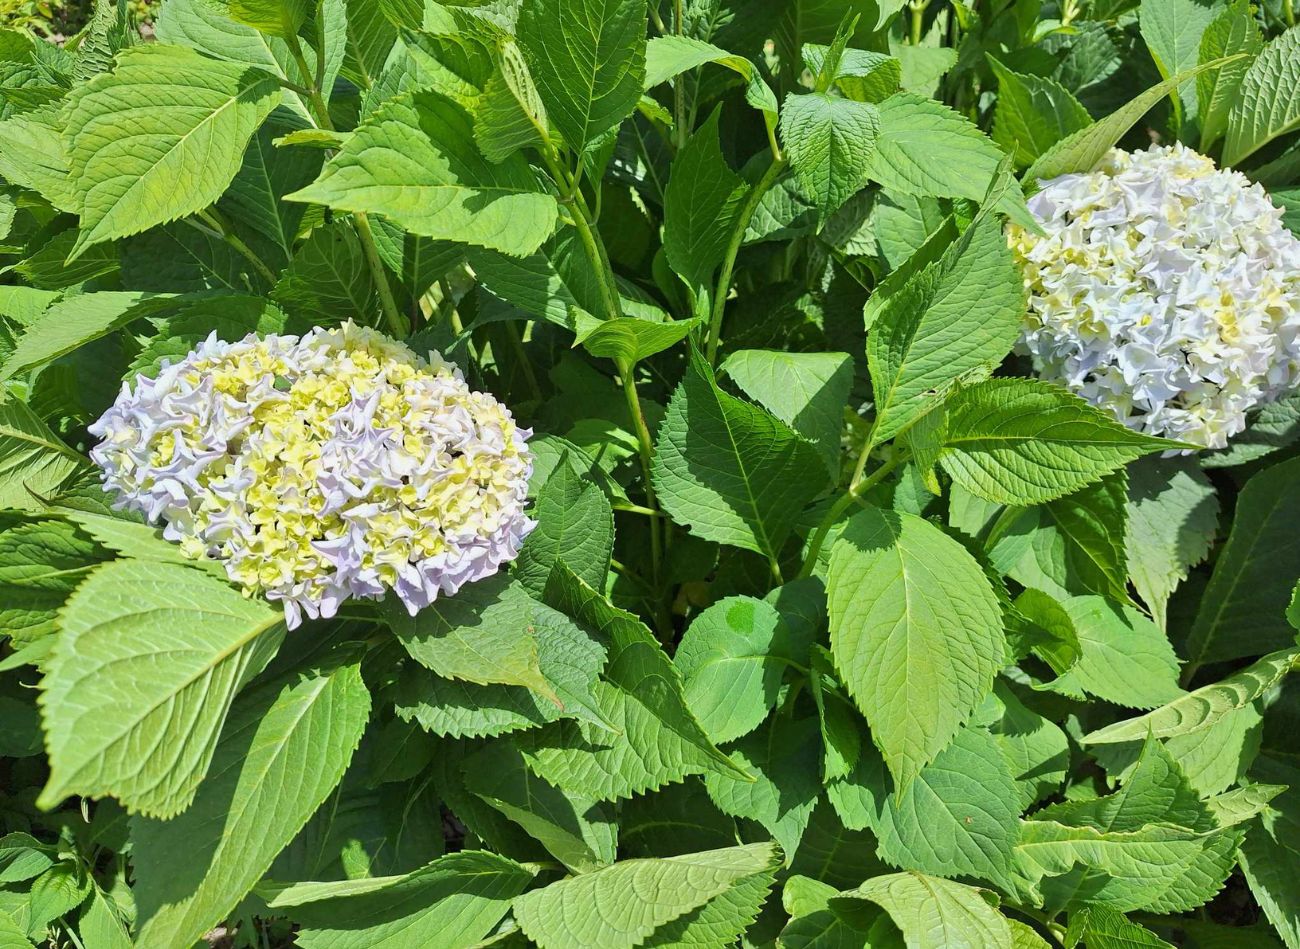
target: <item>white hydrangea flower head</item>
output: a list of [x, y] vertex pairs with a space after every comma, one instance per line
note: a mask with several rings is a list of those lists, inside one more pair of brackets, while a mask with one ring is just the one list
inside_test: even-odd
[[1008, 235], [1029, 291], [1029, 310], [1020, 346], [1044, 378], [1062, 383], [1136, 429], [1216, 449], [1244, 428], [1247, 412], [1295, 387], [1300, 379], [1300, 246], [1263, 188], [1236, 172], [1216, 169], [1212, 160], [1178, 144], [1132, 153], [1113, 149], [1095, 172], [1052, 178], [1028, 203], [1044, 232], [1041, 237], [1012, 224]]
[[101, 440], [90, 453], [118, 507], [140, 512], [192, 558], [217, 558], [246, 593], [282, 602], [289, 629], [308, 617], [332, 617], [347, 598], [378, 599], [392, 589], [412, 615], [438, 597], [492, 574], [515, 557], [535, 524], [524, 510], [533, 460], [525, 442], [532, 432], [518, 427], [508, 410], [489, 394], [470, 390], [457, 368], [432, 352], [427, 360], [376, 331], [348, 323], [337, 329], [314, 329], [302, 337], [253, 334], [233, 344], [211, 336], [180, 362], [124, 385], [115, 403], [89, 430]]

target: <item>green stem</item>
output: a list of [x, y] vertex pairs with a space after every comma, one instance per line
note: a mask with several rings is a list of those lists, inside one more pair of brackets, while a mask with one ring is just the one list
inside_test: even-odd
[[751, 220], [763, 196], [777, 179], [785, 167], [786, 162], [782, 159], [772, 162], [758, 182], [750, 190], [738, 216], [724, 256], [713, 301], [707, 341], [706, 356], [710, 365], [715, 364], [720, 338], [723, 315], [736, 259]]
[[524, 349], [521, 335], [514, 321], [506, 321], [506, 331], [513, 349], [522, 369], [527, 383], [535, 400], [540, 404], [543, 400], [543, 396], [531, 363]]
[[197, 214], [217, 236], [247, 260], [254, 269], [273, 287], [278, 279], [276, 275], [256, 254], [251, 248], [236, 235], [214, 209], [207, 209]]
[[[674, 105], [674, 138], [678, 151], [685, 146], [689, 131], [686, 113], [685, 87], [686, 73], [681, 73], [673, 79]], [[674, 0], [674, 17], [673, 30], [674, 34], [680, 36], [683, 32], [683, 0]]]
[[910, 5], [911, 16], [910, 37], [910, 45], [915, 46], [920, 45], [923, 35], [924, 14], [928, 4], [928, 0], [918, 1], [914, 0]]
[[380, 257], [367, 216], [363, 213], [357, 211], [353, 216], [354, 225], [379, 294], [383, 313], [392, 333], [398, 338], [403, 338], [410, 333], [410, 324], [402, 315], [389, 284], [384, 265]]
[[1294, 27], [1296, 22], [1293, 5], [1293, 0], [1283, 0], [1282, 5], [1283, 16], [1288, 28]]
[[[633, 374], [634, 367], [628, 360], [618, 359], [617, 365], [629, 411], [632, 417], [639, 445], [641, 465], [648, 510], [657, 511], [656, 499], [651, 476], [654, 449], [649, 430], [641, 406]], [[659, 588], [660, 578], [661, 543], [660, 519], [655, 517], [650, 520], [652, 579], [657, 592]]]
[[[356, 232], [379, 295], [384, 316], [391, 332], [399, 338], [403, 338], [410, 332], [410, 324], [403, 316], [397, 304], [388, 280], [387, 272], [380, 257], [367, 216], [364, 212], [354, 212], [352, 216]], [[335, 131], [328, 110], [328, 106], [321, 93], [320, 83], [323, 76], [323, 42], [319, 41], [318, 63], [321, 68], [314, 76], [308, 64], [298, 37], [291, 30], [286, 30], [286, 42], [303, 80], [308, 89], [312, 112], [318, 126], [327, 131]]]
[[906, 453], [900, 453], [890, 460], [883, 463], [865, 479], [861, 477], [870, 449], [869, 445], [861, 454], [853, 477], [847, 490], [827, 512], [813, 534], [799, 576], [801, 578], [810, 576], [815, 568], [820, 551], [830, 530], [850, 506], [891, 472], [906, 459]]

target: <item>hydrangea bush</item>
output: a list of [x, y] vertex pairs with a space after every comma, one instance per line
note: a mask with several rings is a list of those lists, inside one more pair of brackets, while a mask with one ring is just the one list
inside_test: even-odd
[[1068, 3], [761, 0], [163, 0], [143, 36], [125, 4], [97, 0], [88, 27], [62, 45], [0, 29], [0, 947], [282, 949], [963, 949], [1300, 948], [1300, 605], [1300, 88], [1300, 35], [1289, 0], [1072, 0]]

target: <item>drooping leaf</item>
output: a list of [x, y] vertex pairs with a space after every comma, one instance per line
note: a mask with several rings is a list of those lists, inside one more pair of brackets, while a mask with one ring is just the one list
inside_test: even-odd
[[1184, 735], [1210, 727], [1226, 715], [1244, 707], [1267, 692], [1300, 663], [1300, 648], [1291, 648], [1274, 653], [1218, 682], [1201, 687], [1139, 717], [1110, 725], [1086, 735], [1083, 740], [1088, 743], [1098, 744], [1142, 740], [1148, 733], [1159, 739]]
[[653, 475], [656, 492], [666, 511], [700, 538], [750, 549], [775, 559], [802, 509], [825, 485], [824, 472], [813, 447], [781, 421], [760, 408], [720, 391], [703, 357], [693, 351], [686, 376], [673, 395], [656, 444]]
[[1300, 477], [1300, 460], [1288, 460], [1264, 469], [1248, 481], [1237, 500], [1232, 530], [1216, 561], [1214, 569], [1186, 643], [1187, 656], [1195, 664], [1259, 655], [1287, 646], [1294, 642], [1294, 631], [1284, 617], [1296, 575], [1300, 575], [1300, 539], [1285, 527], [1296, 516], [1292, 509], [1300, 500], [1295, 489]]
[[529, 772], [521, 755], [509, 742], [494, 742], [464, 761], [466, 787], [542, 843], [553, 856], [576, 873], [587, 872], [614, 863], [618, 829], [611, 806], [557, 788]]
[[530, 593], [541, 596], [554, 562], [563, 560], [578, 577], [595, 589], [602, 589], [605, 584], [614, 537], [613, 515], [609, 502], [599, 485], [579, 472], [566, 452], [544, 483], [530, 515], [539, 523], [525, 542], [515, 568], [519, 580]]
[[994, 140], [1016, 158], [1017, 166], [1030, 164], [1050, 147], [1063, 138], [1091, 124], [1092, 118], [1069, 90], [1051, 78], [1015, 72], [990, 55], [990, 64], [998, 80], [998, 96], [996, 101], [992, 134]]
[[1157, 626], [1131, 606], [1119, 605], [1098, 596], [1080, 596], [1066, 598], [1061, 604], [1073, 623], [1081, 649], [1080, 660], [1047, 687], [1068, 694], [1081, 690], [1104, 700], [1127, 707], [1149, 708], [1169, 702], [1183, 694], [1178, 685], [1178, 662], [1169, 641]]
[[241, 697], [213, 754], [211, 772], [186, 811], [168, 820], [136, 817], [131, 832], [138, 919], [137, 947], [156, 949], [194, 942], [220, 921], [242, 900], [342, 778], [367, 722], [371, 700], [361, 677], [359, 660], [340, 659], [273, 681]]
[[739, 213], [750, 186], [726, 164], [718, 140], [719, 109], [695, 132], [675, 158], [664, 196], [664, 252], [672, 269], [680, 276], [697, 299], [709, 294], [714, 273], [722, 262]]
[[1164, 627], [1167, 601], [1192, 568], [1206, 558], [1218, 527], [1219, 503], [1213, 487], [1195, 463], [1185, 459], [1144, 459], [1128, 466], [1129, 494], [1126, 544], [1129, 578], [1159, 624]]
[[740, 350], [730, 354], [720, 368], [743, 392], [817, 446], [832, 478], [838, 478], [841, 458], [840, 434], [843, 427], [843, 410], [848, 401], [853, 373], [851, 357], [841, 353], [792, 353], [769, 350]]
[[86, 465], [84, 459], [60, 440], [28, 406], [11, 395], [0, 400], [0, 507], [39, 510], [42, 506], [36, 498], [51, 496]]
[[[533, 772], [561, 788], [603, 800], [622, 799], [688, 776], [714, 770], [738, 772], [737, 766], [712, 743], [687, 706], [679, 673], [648, 630], [634, 616], [616, 608], [576, 577], [561, 561], [554, 567], [547, 586], [546, 600], [609, 643], [609, 659], [603, 679], [594, 686], [595, 697], [609, 723], [603, 731], [587, 722], [560, 721], [520, 735], [517, 741]], [[628, 740], [610, 741], [609, 729]]]
[[297, 939], [307, 949], [395, 949], [415, 945], [445, 945], [449, 949], [469, 949], [487, 936], [509, 910], [511, 901], [532, 881], [535, 871], [503, 856], [479, 850], [467, 850], [440, 857], [425, 868], [375, 887], [301, 903], [287, 910], [301, 926]]
[[940, 753], [989, 692], [1004, 651], [1001, 613], [989, 582], [977, 561], [957, 542], [920, 517], [872, 508], [854, 515], [833, 547], [827, 584], [833, 656], [845, 685], [871, 725], [872, 734], [898, 784], [903, 787]]
[[[514, 914], [525, 934], [543, 949], [566, 949], [573, 946], [599, 946], [611, 949], [632, 949], [637, 946], [661, 944], [653, 940], [658, 931], [698, 910], [754, 877], [770, 880], [779, 863], [779, 852], [773, 844], [763, 843], [674, 857], [626, 860], [596, 872], [562, 880], [514, 899]], [[630, 891], [641, 895], [638, 899], [619, 898]]]
[[412, 617], [404, 606], [392, 601], [387, 608], [387, 621], [411, 656], [442, 677], [485, 685], [496, 684], [522, 686], [554, 699], [556, 695], [539, 667], [538, 630], [567, 623], [565, 617], [529, 596], [521, 584], [502, 572], [464, 588], [454, 596], [438, 599]]
[[815, 718], [790, 719], [784, 716], [778, 716], [737, 742], [731, 752], [734, 761], [756, 780], [747, 780], [717, 772], [706, 775], [705, 784], [711, 799], [725, 814], [758, 822], [791, 858], [795, 854], [821, 791], [818, 767], [819, 749], [817, 745], [818, 724]]
[[848, 898], [868, 900], [882, 907], [902, 932], [909, 949], [1013, 949], [1010, 927], [1005, 919], [985, 898], [981, 890], [966, 885], [914, 872], [905, 872], [875, 877], [843, 895]]
[[948, 422], [946, 444], [939, 461], [947, 472], [966, 489], [983, 498], [1003, 504], [1033, 505], [1071, 494], [1144, 454], [1181, 447], [1179, 443], [1142, 434], [1127, 428], [1063, 388], [1039, 381], [1015, 378], [991, 379], [960, 390], [947, 402]]
[[41, 706], [51, 773], [38, 802], [49, 808], [71, 794], [99, 797], [111, 794], [133, 811], [160, 817], [172, 816], [188, 806], [212, 759], [219, 734], [236, 692], [264, 666], [278, 647], [283, 633], [283, 614], [264, 603], [247, 599], [212, 576], [181, 566], [130, 560], [109, 562], [96, 569], [69, 600], [59, 617], [60, 632], [42, 684]]

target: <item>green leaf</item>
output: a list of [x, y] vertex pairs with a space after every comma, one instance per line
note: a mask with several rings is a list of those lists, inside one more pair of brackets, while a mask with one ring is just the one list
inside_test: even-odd
[[776, 703], [783, 674], [790, 663], [803, 661], [808, 645], [770, 603], [743, 595], [721, 599], [697, 615], [681, 638], [673, 660], [682, 677], [687, 704], [713, 741], [721, 743], [739, 738], [757, 727]]
[[[300, 79], [286, 43], [278, 38], [268, 36], [249, 26], [235, 22], [228, 14], [227, 5], [219, 0], [168, 0], [159, 9], [155, 25], [158, 40], [163, 43], [184, 46], [224, 61], [258, 67], [281, 79]], [[280, 100], [301, 118], [304, 125], [308, 123], [306, 108], [296, 94], [285, 90]]]
[[61, 629], [42, 684], [41, 704], [51, 775], [37, 802], [48, 809], [71, 794], [98, 797], [111, 794], [133, 811], [165, 818], [187, 808], [207, 770], [234, 695], [272, 657], [283, 636], [282, 612], [244, 596], [215, 578], [182, 566], [136, 561], [115, 561], [97, 568], [70, 598], [59, 618]]
[[420, 667], [408, 667], [399, 679], [395, 708], [401, 717], [435, 733], [455, 737], [473, 737], [502, 734], [567, 717], [583, 719], [598, 728], [613, 731], [592, 690], [596, 679], [605, 662], [606, 652], [602, 645], [565, 618], [540, 627], [536, 640], [541, 673], [561, 703], [522, 686], [476, 684], [433, 676]]
[[1300, 892], [1295, 885], [1300, 869], [1300, 797], [1300, 768], [1270, 757], [1266, 762], [1265, 776], [1273, 780], [1283, 780], [1291, 787], [1275, 804], [1275, 813], [1251, 828], [1240, 848], [1240, 864], [1251, 891], [1267, 917], [1288, 947], [1300, 946]]
[[[1141, 34], [1163, 78], [1168, 79], [1196, 67], [1201, 60], [1200, 51], [1204, 32], [1219, 11], [1216, 4], [1199, 0], [1142, 0], [1139, 9], [1139, 26]], [[1173, 100], [1176, 122], [1181, 126], [1197, 118], [1198, 103], [1194, 83], [1185, 83]]]
[[[902, 194], [966, 199], [982, 202], [1000, 173], [1004, 153], [968, 119], [938, 102], [914, 93], [903, 92], [892, 96], [879, 105], [879, 132], [870, 161], [870, 177], [887, 189]], [[1000, 196], [996, 209], [1022, 225], [1035, 227], [1022, 199], [1011, 187]]]
[[0, 367], [0, 379], [6, 379], [24, 371], [51, 361], [130, 323], [170, 305], [171, 294], [160, 295], [144, 292], [105, 291], [71, 295], [52, 304], [24, 332], [13, 351]]
[[994, 141], [1013, 155], [1018, 166], [1028, 165], [1061, 139], [1088, 126], [1093, 120], [1087, 111], [1064, 86], [1051, 78], [1015, 72], [990, 55], [989, 62], [998, 81], [998, 93], [995, 105], [992, 135]]
[[519, 736], [517, 742], [534, 773], [561, 788], [603, 800], [622, 799], [695, 774], [713, 770], [738, 771], [736, 765], [713, 745], [686, 705], [680, 675], [648, 630], [634, 616], [614, 607], [578, 579], [563, 563], [556, 563], [547, 587], [547, 601], [602, 637], [609, 645], [609, 660], [602, 680], [593, 689], [610, 726], [623, 738], [615, 742], [587, 722], [557, 722]]
[[[365, 729], [371, 702], [361, 676], [359, 659], [339, 659], [268, 683], [240, 697], [213, 756], [211, 772], [187, 810], [168, 821], [135, 817], [131, 833], [139, 949], [160, 949], [193, 943], [233, 911], [339, 782]], [[208, 625], [187, 627], [190, 639]]]
[[509, 38], [499, 42], [496, 54], [497, 68], [484, 86], [483, 94], [474, 111], [476, 141], [484, 155], [491, 161], [501, 161], [523, 148], [550, 148], [549, 123], [546, 111], [518, 44]]
[[842, 452], [840, 443], [844, 407], [848, 402], [853, 379], [852, 357], [843, 353], [793, 353], [770, 350], [740, 350], [730, 354], [720, 368], [748, 397], [757, 402], [817, 447], [832, 478], [838, 479]]
[[1128, 527], [1126, 545], [1129, 577], [1159, 625], [1165, 627], [1167, 601], [1192, 568], [1205, 559], [1218, 528], [1219, 503], [1214, 488], [1195, 462], [1186, 458], [1172, 459], [1144, 459], [1129, 465]]
[[918, 516], [869, 508], [851, 518], [832, 549], [827, 585], [832, 651], [843, 682], [871, 725], [872, 735], [897, 783], [904, 787], [942, 751], [990, 690], [1003, 656], [1002, 618], [998, 602], [980, 565], [961, 544]]
[[530, 773], [520, 752], [508, 741], [490, 743], [486, 749], [467, 758], [463, 765], [467, 788], [543, 844], [552, 855], [575, 873], [589, 872], [614, 863], [618, 829], [611, 806], [555, 787]]
[[274, 113], [252, 139], [245, 154], [241, 168], [218, 203], [218, 208], [240, 226], [244, 226], [270, 240], [286, 259], [291, 255], [305, 209], [301, 204], [283, 201], [284, 196], [309, 184], [320, 171], [322, 159], [317, 150], [301, 148], [278, 148], [274, 143], [279, 135], [292, 134], [297, 128], [298, 118], [284, 109]]
[[1013, 949], [1010, 927], [984, 896], [984, 891], [966, 885], [914, 872], [906, 872], [874, 877], [842, 897], [868, 900], [882, 907], [902, 932], [908, 949]]
[[1060, 141], [1037, 159], [1022, 176], [1027, 190], [1036, 190], [1040, 182], [1065, 174], [1089, 172], [1121, 138], [1148, 112], [1163, 98], [1173, 92], [1185, 82], [1210, 69], [1223, 65], [1223, 60], [1216, 60], [1182, 72], [1151, 87], [1102, 119]]
[[971, 727], [960, 729], [951, 743], [910, 782], [896, 789], [889, 783], [881, 757], [874, 748], [865, 745], [856, 769], [846, 780], [832, 784], [828, 792], [847, 827], [872, 829], [879, 839], [879, 856], [890, 863], [944, 876], [976, 877], [1008, 888], [1020, 806], [1015, 780], [995, 739], [984, 729]]
[[751, 187], [728, 166], [722, 154], [718, 137], [720, 109], [714, 111], [707, 121], [691, 135], [674, 160], [664, 197], [663, 249], [668, 262], [697, 299], [711, 295], [713, 275], [723, 261], [740, 210]]
[[221, 341], [236, 342], [253, 333], [281, 333], [285, 326], [285, 314], [262, 297], [223, 294], [205, 299], [200, 299], [177, 309], [175, 313], [155, 320], [159, 332], [147, 340], [131, 363], [130, 372], [156, 377], [164, 359], [176, 364], [214, 332]]
[[0, 626], [15, 645], [27, 644], [54, 633], [56, 614], [78, 585], [100, 563], [108, 558], [107, 553], [78, 534], [70, 524], [51, 519], [16, 525], [0, 534]]
[[457, 679], [482, 685], [498, 684], [528, 687], [558, 702], [539, 665], [536, 629], [568, 624], [567, 618], [529, 596], [523, 586], [503, 572], [465, 587], [454, 596], [439, 598], [412, 617], [404, 606], [391, 600], [385, 605], [388, 624], [413, 658], [443, 678]]
[[379, 311], [378, 292], [355, 228], [349, 221], [337, 220], [313, 231], [298, 249], [272, 292], [273, 298], [291, 314], [300, 315], [316, 326], [357, 318], [373, 322]]
[[693, 350], [686, 376], [673, 394], [657, 440], [653, 472], [655, 491], [666, 512], [698, 537], [749, 549], [775, 559], [804, 507], [827, 483], [815, 449], [779, 420], [758, 407], [720, 391], [704, 358]]
[[933, 407], [964, 374], [992, 369], [1006, 356], [1019, 334], [1025, 303], [1023, 284], [996, 218], [990, 215], [979, 219], [935, 261], [912, 275], [902, 286], [888, 295], [871, 320], [867, 342], [867, 354], [876, 401], [877, 421], [871, 437], [876, 444], [892, 438]]
[[824, 221], [872, 178], [872, 156], [875, 151], [881, 123], [879, 110], [875, 105], [819, 92], [787, 96], [781, 112], [780, 133], [792, 168]]
[[1000, 681], [995, 684], [995, 695], [989, 700], [998, 712], [998, 718], [989, 724], [989, 732], [1010, 768], [1018, 790], [1021, 809], [1027, 808], [1059, 791], [1066, 778], [1070, 760], [1070, 746], [1065, 732], [1050, 720], [1040, 715], [1022, 703], [1008, 684]]
[[948, 400], [948, 437], [939, 461], [955, 482], [979, 497], [1004, 504], [1033, 505], [1071, 494], [1146, 453], [1186, 447], [1179, 443], [1135, 432], [1061, 387], [1031, 379], [997, 377], [959, 390]]
[[1110, 725], [1084, 736], [1084, 743], [1099, 744], [1140, 740], [1148, 734], [1161, 738], [1185, 735], [1210, 727], [1232, 712], [1245, 707], [1271, 689], [1300, 664], [1300, 648], [1292, 648], [1271, 654], [1221, 681], [1201, 687], [1139, 717]]
[[[659, 930], [719, 898], [754, 877], [770, 880], [779, 863], [779, 850], [769, 842], [673, 857], [625, 860], [599, 871], [559, 881], [514, 899], [514, 914], [525, 934], [542, 949], [568, 949], [575, 946], [599, 946], [603, 949], [632, 949], [637, 946], [663, 944], [653, 939]], [[622, 898], [628, 893], [638, 894], [636, 899]]]
[[5, 148], [0, 151], [0, 176], [9, 182], [37, 192], [59, 210], [73, 212], [79, 207], [77, 197], [68, 178], [69, 165], [62, 148], [61, 135], [62, 126], [57, 108], [52, 105], [46, 108], [9, 117], [0, 123], [0, 134], [5, 142]]
[[1065, 940], [1065, 945], [1076, 946], [1079, 940], [1084, 940], [1089, 949], [1175, 949], [1171, 945], [1140, 925], [1129, 920], [1121, 913], [1101, 905], [1086, 905], [1070, 914], [1069, 925]]
[[448, 949], [470, 949], [484, 939], [510, 909], [510, 903], [532, 880], [535, 870], [493, 853], [469, 850], [442, 856], [424, 868], [399, 879], [383, 881], [383, 885], [368, 892], [370, 880], [359, 892], [306, 902], [290, 910], [290, 914], [301, 926], [296, 940], [306, 949], [404, 949], [411, 946], [434, 945]]
[[1203, 153], [1226, 132], [1230, 111], [1237, 97], [1245, 74], [1264, 45], [1264, 40], [1248, 0], [1233, 0], [1206, 28], [1200, 40], [1199, 62], [1207, 62], [1243, 53], [1247, 55], [1220, 67], [1201, 74], [1197, 77], [1196, 84], [1199, 117], [1201, 125], [1200, 149]]
[[641, 96], [646, 69], [646, 8], [643, 0], [529, 0], [521, 7], [516, 35], [539, 93], [555, 128], [574, 151], [581, 151], [633, 112]]
[[69, 95], [64, 136], [82, 232], [73, 255], [96, 243], [140, 232], [199, 211], [216, 202], [239, 170], [246, 144], [280, 99], [280, 88], [275, 76], [255, 68], [213, 60], [181, 47], [152, 44], [130, 48], [119, 55], [114, 73], [101, 74]]
[[1160, 628], [1131, 606], [1116, 604], [1098, 596], [1067, 597], [1061, 604], [1073, 623], [1081, 649], [1081, 659], [1046, 688], [1067, 694], [1083, 691], [1106, 701], [1127, 707], [1149, 708], [1169, 702], [1183, 694], [1178, 685], [1178, 663], [1172, 647]]
[[762, 728], [739, 740], [731, 751], [733, 761], [751, 774], [753, 781], [715, 772], [705, 775], [705, 785], [711, 800], [725, 814], [758, 822], [792, 859], [797, 850], [821, 791], [819, 771], [818, 720], [812, 717], [794, 719], [782, 715], [771, 718]]
[[537, 521], [537, 526], [526, 540], [515, 566], [515, 574], [528, 592], [541, 596], [553, 565], [558, 561], [564, 562], [577, 576], [594, 589], [602, 589], [606, 582], [614, 536], [613, 516], [610, 504], [599, 484], [578, 472], [566, 450], [540, 490], [530, 515]]
[[228, 7], [231, 17], [237, 22], [253, 27], [258, 31], [283, 38], [295, 36], [308, 18], [309, 12], [307, 0], [230, 0]]
[[1300, 494], [1296, 489], [1300, 475], [1300, 459], [1289, 459], [1265, 469], [1249, 480], [1238, 496], [1232, 530], [1217, 559], [1185, 647], [1190, 661], [1196, 665], [1267, 653], [1291, 645], [1296, 635], [1285, 616], [1295, 578], [1300, 575], [1300, 538], [1285, 526], [1300, 514]]
[[1300, 29], [1292, 27], [1269, 42], [1252, 62], [1244, 75], [1228, 116], [1222, 161], [1226, 165], [1235, 165], [1278, 137], [1300, 126]]
[[375, 213], [384, 216], [411, 233], [493, 249], [516, 256], [530, 255], [544, 243], [556, 224], [558, 205], [545, 191], [521, 152], [497, 164], [487, 161], [475, 147], [471, 120], [462, 108], [435, 92], [414, 92], [387, 101], [354, 131], [314, 184], [288, 195], [286, 199], [324, 204], [342, 211]]
[[591, 324], [587, 327], [579, 327], [575, 339], [596, 358], [608, 358], [631, 366], [677, 344], [687, 337], [699, 325], [695, 319], [671, 320], [663, 323], [634, 317], [620, 317]]
[[44, 507], [36, 496], [45, 497], [53, 495], [87, 464], [85, 460], [61, 441], [29, 407], [12, 396], [0, 396], [0, 507], [39, 510]]

